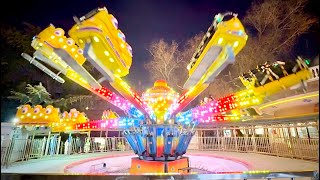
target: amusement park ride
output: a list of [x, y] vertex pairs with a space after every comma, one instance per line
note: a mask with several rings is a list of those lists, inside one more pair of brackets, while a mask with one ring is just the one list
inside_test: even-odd
[[[87, 121], [85, 115], [73, 109], [69, 112], [64, 112], [61, 117], [58, 109], [51, 106], [45, 108], [39, 105], [34, 107], [27, 105], [22, 106], [18, 109], [17, 116], [20, 125], [45, 125], [51, 127], [52, 132], [77, 131], [83, 131], [92, 129], [123, 128], [123, 134], [133, 150], [138, 157], [132, 159], [130, 173], [171, 172], [176, 172], [180, 169], [189, 168], [188, 157], [184, 156], [194, 133], [194, 127], [199, 123], [215, 123], [219, 121], [239, 120], [242, 116], [238, 113], [243, 109], [261, 104], [266, 96], [273, 94], [306, 80], [311, 76], [306, 64], [298, 59], [295, 64], [282, 63], [264, 64], [251, 71], [240, 76], [241, 81], [246, 86], [245, 90], [217, 99], [183, 112], [180, 112], [204, 90], [227, 65], [235, 62], [235, 57], [245, 45], [248, 37], [242, 24], [235, 13], [217, 14], [212, 23], [188, 65], [189, 77], [184, 85], [184, 92], [180, 95], [167, 85], [166, 81], [160, 80], [156, 81], [153, 86], [140, 96], [121, 78], [128, 74], [132, 61], [132, 48], [126, 41], [125, 36], [118, 28], [118, 23], [116, 18], [108, 12], [106, 8], [99, 8], [80, 18], [74, 18], [76, 24], [67, 32], [70, 37], [66, 37], [64, 30], [51, 25], [34, 37], [31, 45], [36, 50], [32, 57], [22, 52], [24, 58], [60, 83], [64, 83], [64, 79], [58, 75], [61, 74], [105, 100], [121, 109], [126, 113], [127, 117], [119, 117], [111, 112], [103, 116], [108, 119], [97, 121]], [[82, 66], [87, 61], [100, 72], [103, 78], [97, 80]], [[104, 80], [108, 81], [122, 96], [122, 97], [99, 84]], [[55, 73], [42, 64], [48, 65], [59, 72]]]

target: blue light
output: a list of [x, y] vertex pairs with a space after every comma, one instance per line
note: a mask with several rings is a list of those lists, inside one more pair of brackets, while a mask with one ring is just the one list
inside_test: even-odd
[[125, 117], [121, 117], [119, 120], [119, 124], [118, 127], [121, 128], [129, 128], [133, 126], [134, 126], [138, 127], [140, 122], [140, 119], [137, 119]]
[[144, 117], [143, 113], [133, 106], [134, 107], [130, 107], [128, 111], [128, 115], [129, 117], [133, 117], [137, 119], [144, 119]]
[[189, 111], [183, 112], [177, 115], [176, 118], [176, 122], [178, 122], [188, 124], [192, 121], [192, 112], [190, 109]]

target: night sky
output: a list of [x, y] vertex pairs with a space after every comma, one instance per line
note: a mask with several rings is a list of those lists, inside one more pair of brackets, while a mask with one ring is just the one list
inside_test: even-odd
[[189, 38], [201, 32], [205, 32], [212, 22], [214, 15], [221, 12], [231, 11], [239, 14], [240, 19], [244, 16], [246, 11], [252, 2], [248, 0], [185, 0], [175, 1], [163, 0], [159, 1], [147, 0], [107, 0], [103, 1], [91, 0], [54, 0], [56, 1], [32, 0], [24, 1], [10, 0], [8, 5], [1, 7], [11, 11], [8, 13], [1, 11], [1, 16], [2, 22], [16, 26], [21, 26], [22, 22], [27, 22], [39, 26], [44, 29], [51, 23], [57, 27], [62, 27], [66, 32], [74, 25], [73, 16], [81, 17], [93, 9], [105, 6], [109, 12], [117, 18], [119, 23], [119, 29], [126, 35], [126, 39], [133, 49], [133, 63], [128, 76], [129, 84], [132, 85], [139, 80], [148, 87], [152, 85], [146, 75], [147, 71], [143, 67], [143, 63], [150, 59], [147, 49], [150, 43], [154, 40], [162, 38], [168, 41], [175, 40], [180, 43], [182, 43]]

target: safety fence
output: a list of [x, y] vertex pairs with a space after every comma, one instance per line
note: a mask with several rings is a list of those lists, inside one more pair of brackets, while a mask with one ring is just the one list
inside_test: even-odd
[[317, 161], [319, 160], [319, 139], [297, 138], [285, 138], [253, 137], [198, 137], [198, 147], [194, 146], [193, 145], [193, 149], [201, 150], [206, 151], [230, 151], [241, 152], [258, 153], [276, 156], [308, 160]]
[[15, 162], [21, 161], [25, 161], [31, 159], [40, 158], [50, 156], [55, 156], [61, 154], [69, 155], [83, 153], [107, 152], [114, 151], [126, 151], [131, 150], [130, 146], [123, 137], [91, 137], [87, 138], [83, 141], [77, 138], [71, 138], [67, 140], [62, 141], [60, 136], [52, 136], [49, 138], [44, 137], [39, 139], [23, 138], [1, 139], [1, 167], [6, 167], [11, 164]]
[[[126, 151], [131, 150], [131, 149], [124, 137], [90, 137], [92, 138], [87, 138], [83, 141], [79, 139], [72, 139], [72, 143], [71, 144], [64, 142], [64, 145], [62, 142], [61, 154], [65, 154], [84, 153], [101, 152], [116, 151]], [[69, 147], [69, 149], [68, 150], [65, 148]], [[65, 153], [62, 153], [62, 149], [63, 151]]]
[[[63, 142], [59, 136], [53, 136], [49, 138], [44, 137], [40, 139], [12, 139], [2, 140], [1, 145], [1, 167], [6, 167], [14, 162], [25, 161], [31, 159], [52, 156], [56, 156], [62, 154], [69, 155], [83, 153], [108, 152], [113, 151], [128, 151], [132, 149], [123, 137], [91, 137], [87, 138], [83, 141], [77, 138], [72, 138]], [[315, 161], [319, 161], [319, 139], [299, 138], [261, 137], [193, 137], [197, 138], [196, 143], [189, 147], [189, 149], [194, 149], [202, 151], [229, 151], [238, 152], [259, 153], [269, 155]]]

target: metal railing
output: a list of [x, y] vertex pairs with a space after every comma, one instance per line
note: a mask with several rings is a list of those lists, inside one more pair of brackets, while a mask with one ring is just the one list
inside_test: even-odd
[[2, 139], [1, 146], [1, 167], [7, 167], [15, 162], [24, 161], [31, 159], [40, 158], [48, 156], [55, 156], [61, 154], [65, 154], [69, 155], [81, 153], [107, 152], [110, 151], [127, 151], [131, 150], [130, 146], [123, 137], [117, 137], [111, 138], [107, 137], [90, 137], [83, 141], [72, 137], [71, 143], [66, 143], [66, 141], [61, 141], [61, 137], [49, 138], [49, 139], [45, 137], [41, 139], [18, 138], [20, 139]]
[[[107, 138], [96, 138], [94, 137], [88, 138], [83, 142], [76, 138], [72, 139], [71, 143], [66, 143], [63, 141], [59, 141], [60, 137], [56, 140], [52, 139], [48, 142], [47, 138], [37, 139], [15, 139], [3, 140], [1, 148], [1, 166], [6, 167], [15, 162], [28, 160], [32, 158], [41, 158], [45, 156], [54, 156], [60, 154], [65, 154], [69, 155], [81, 153], [89, 153], [115, 151], [128, 151], [132, 149], [123, 137]], [[191, 145], [189, 149], [193, 149], [203, 151], [225, 151], [242, 152], [259, 153], [269, 155], [315, 161], [319, 161], [319, 139], [299, 138], [269, 137], [193, 137], [198, 138], [196, 142]], [[60, 143], [51, 143], [55, 141]]]
[[216, 151], [229, 151], [242, 152], [259, 153], [276, 156], [308, 160], [317, 161], [319, 160], [319, 139], [297, 138], [285, 138], [253, 137], [198, 137], [198, 147], [193, 145], [193, 149], [209, 151], [213, 150]]
[[[68, 144], [70, 152], [67, 152], [67, 154], [82, 153], [106, 152], [113, 151], [127, 151], [131, 150], [130, 146], [127, 142], [124, 137], [96, 137], [89, 137], [91, 138], [86, 138], [83, 142], [82, 140], [73, 138], [71, 144]], [[62, 144], [66, 142], [62, 142], [61, 148], [65, 149], [66, 144]]]
[[1, 154], [1, 167], [6, 167], [14, 162], [26, 160], [30, 159], [29, 158], [27, 155], [27, 154], [29, 151], [28, 146], [31, 142], [30, 141], [32, 140], [28, 139], [4, 139], [3, 141], [2, 139]]

